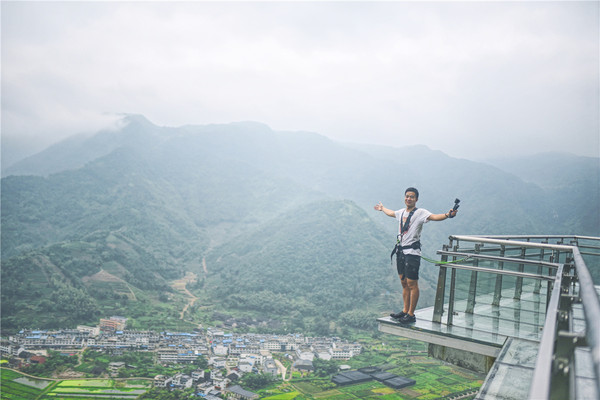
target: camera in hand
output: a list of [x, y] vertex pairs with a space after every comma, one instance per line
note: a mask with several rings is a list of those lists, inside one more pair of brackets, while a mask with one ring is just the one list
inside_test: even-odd
[[456, 198], [454, 202], [455, 203], [453, 209], [453, 211], [456, 211], [459, 207], [460, 199]]
[[[456, 211], [459, 207], [460, 199], [456, 198], [454, 204], [452, 211]], [[451, 213], [449, 213], [448, 217], [451, 218], [452, 218], [455, 216]]]

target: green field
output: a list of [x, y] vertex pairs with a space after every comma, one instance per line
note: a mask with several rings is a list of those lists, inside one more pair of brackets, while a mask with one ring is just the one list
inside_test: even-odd
[[65, 380], [61, 381], [58, 385], [60, 387], [105, 387], [112, 386], [113, 382], [112, 380], [104, 379], [97, 379], [99, 380], [91, 379], [83, 379], [81, 380]]
[[301, 392], [295, 391], [294, 392], [284, 393], [271, 396], [267, 397], [264, 397], [264, 400], [292, 400], [299, 396]]
[[78, 398], [82, 396], [87, 399], [113, 398], [128, 399], [134, 399], [146, 392], [151, 383], [141, 385], [138, 379], [133, 385], [122, 381], [116, 381], [108, 379], [87, 379], [75, 380], [66, 380], [62, 381], [53, 388], [49, 392], [45, 394], [44, 398], [55, 398], [60, 397], [61, 399], [71, 395]]
[[344, 394], [343, 398], [352, 399], [381, 399], [383, 398], [388, 399], [401, 400], [404, 398], [399, 396], [395, 390], [389, 388], [385, 385], [376, 381], [373, 381], [355, 385], [345, 386], [338, 390]]
[[48, 387], [52, 382], [47, 380], [35, 379], [27, 377], [17, 372], [3, 368], [1, 371], [1, 384], [0, 397], [1, 399], [20, 400], [29, 400], [38, 398], [42, 393], [45, 387]]
[[30, 400], [34, 399], [47, 400], [66, 400], [70, 399], [77, 400], [96, 400], [109, 398], [118, 399], [134, 399], [147, 391], [151, 384], [149, 381], [138, 380], [124, 381], [116, 381], [109, 379], [75, 379], [59, 381], [36, 379], [25, 376], [17, 372], [2, 368], [0, 399], [13, 400]]

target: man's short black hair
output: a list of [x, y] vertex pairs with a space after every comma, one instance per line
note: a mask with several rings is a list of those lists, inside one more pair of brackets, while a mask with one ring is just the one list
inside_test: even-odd
[[414, 192], [417, 200], [419, 197], [419, 193], [417, 189], [413, 187], [410, 187], [405, 190], [405, 196], [407, 192]]

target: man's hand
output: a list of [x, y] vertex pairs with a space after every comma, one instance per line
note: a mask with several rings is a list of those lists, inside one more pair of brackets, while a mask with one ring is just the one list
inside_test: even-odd
[[458, 211], [459, 210], [452, 209], [447, 213], [449, 219], [450, 218], [454, 218], [456, 215]]
[[374, 206], [374, 209], [377, 211], [383, 211], [383, 206], [381, 202], [378, 203], [378, 204]]

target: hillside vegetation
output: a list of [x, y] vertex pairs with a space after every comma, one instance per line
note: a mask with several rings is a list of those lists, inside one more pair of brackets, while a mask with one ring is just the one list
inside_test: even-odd
[[[214, 323], [232, 318], [240, 325], [321, 334], [348, 328], [371, 329], [375, 317], [399, 307], [400, 288], [388, 255], [394, 245], [397, 223], [371, 207], [380, 200], [389, 208], [402, 209], [404, 188], [417, 186], [422, 194], [418, 206], [437, 213], [449, 210], [456, 196], [462, 200], [458, 218], [425, 226], [423, 238], [424, 253], [432, 258], [450, 234], [567, 234], [600, 235], [598, 186], [587, 181], [561, 180], [550, 186], [534, 179], [523, 180], [515, 170], [506, 172], [498, 166], [455, 159], [426, 147], [392, 148], [340, 144], [310, 132], [275, 132], [263, 124], [247, 123], [169, 128], [156, 126], [140, 116], [126, 116], [122, 129], [66, 140], [2, 172], [2, 332], [23, 328], [47, 328], [97, 322], [98, 318], [117, 314], [130, 318], [130, 327], [188, 329], [199, 323]], [[421, 307], [430, 304], [438, 273], [433, 265], [423, 263]], [[575, 158], [570, 161], [577, 175], [598, 176], [598, 167]], [[186, 277], [187, 291], [174, 283]], [[579, 201], [567, 204], [568, 193], [573, 193]]]

